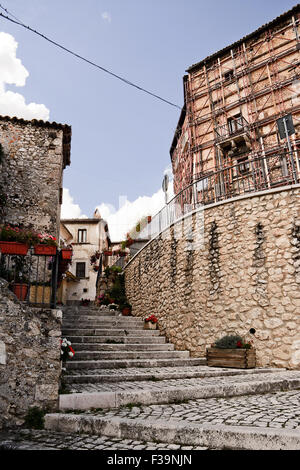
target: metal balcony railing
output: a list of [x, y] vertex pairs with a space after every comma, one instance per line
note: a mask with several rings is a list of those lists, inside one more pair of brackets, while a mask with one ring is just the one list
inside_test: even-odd
[[152, 239], [183, 217], [195, 210], [207, 205], [226, 200], [245, 194], [258, 192], [282, 186], [295, 184], [299, 182], [300, 178], [299, 163], [295, 155], [286, 152], [284, 153], [256, 157], [251, 160], [244, 160], [237, 164], [213, 172], [205, 176], [199, 177], [191, 184], [177, 194], [168, 204], [164, 206], [162, 210], [152, 218], [151, 222], [140, 232], [139, 238]]
[[218, 142], [229, 139], [233, 137], [242, 133], [248, 132], [248, 129], [249, 125], [247, 121], [243, 116], [239, 116], [239, 117], [229, 119], [227, 123], [218, 127], [215, 129], [216, 133], [216, 138], [217, 142]]
[[61, 264], [61, 259], [59, 250], [56, 255], [35, 255], [31, 247], [26, 255], [14, 254], [4, 254], [0, 252], [0, 277], [6, 280], [9, 288], [17, 297], [21, 301], [33, 306], [49, 308], [56, 308], [57, 299], [56, 298], [58, 283], [59, 268]]

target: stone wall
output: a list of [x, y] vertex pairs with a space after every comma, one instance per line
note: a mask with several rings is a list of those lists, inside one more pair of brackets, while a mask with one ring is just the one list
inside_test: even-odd
[[[145, 246], [126, 266], [125, 271], [127, 297], [133, 306], [133, 315], [144, 317], [154, 313], [158, 317], [160, 329], [175, 346], [177, 350], [188, 349], [194, 357], [204, 356], [206, 348], [217, 339], [226, 334], [236, 333], [252, 339], [257, 350], [258, 365], [293, 368], [300, 368], [300, 189], [299, 185], [256, 194], [252, 197], [243, 197], [206, 207], [180, 221]], [[254, 334], [249, 333], [249, 329], [256, 329]]]
[[61, 318], [59, 311], [53, 310], [43, 310], [26, 306], [18, 301], [13, 293], [7, 289], [7, 282], [0, 278], [0, 428], [22, 425], [27, 412], [32, 407], [53, 411], [58, 409], [58, 393], [61, 369], [60, 354]]
[[6, 204], [0, 212], [0, 220], [14, 224], [22, 224], [26, 227], [33, 228], [40, 231], [45, 231], [57, 237], [59, 230], [60, 208], [61, 198], [63, 169], [70, 163], [70, 150], [71, 128], [68, 126], [40, 121], [26, 121], [22, 119], [4, 117], [0, 117], [0, 142], [1, 146], [0, 159], [0, 203], [2, 192], [7, 198]]

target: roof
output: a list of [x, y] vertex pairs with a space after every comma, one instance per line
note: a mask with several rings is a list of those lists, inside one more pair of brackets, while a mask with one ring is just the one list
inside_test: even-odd
[[270, 22], [263, 25], [253, 32], [247, 35], [230, 45], [229, 45], [207, 57], [199, 62], [194, 64], [187, 69], [186, 72], [191, 72], [196, 70], [207, 62], [211, 61], [221, 55], [222, 55], [246, 41], [253, 38], [268, 28], [272, 27], [280, 23], [289, 17], [293, 14], [300, 12], [300, 4], [297, 4], [296, 6], [277, 17]]
[[76, 282], [80, 282], [80, 278], [77, 277], [69, 271], [66, 271], [66, 278]]
[[90, 219], [83, 218], [79, 218], [77, 219], [61, 219], [61, 223], [66, 224], [66, 223], [69, 224], [75, 223], [76, 224], [87, 224], [85, 223], [97, 224], [101, 221], [103, 221], [103, 219], [92, 218]]
[[50, 122], [46, 121], [33, 119], [34, 120], [26, 120], [22, 118], [6, 116], [0, 116], [0, 121], [7, 121], [18, 124], [22, 125], [32, 125], [38, 127], [42, 127], [63, 130], [63, 160], [64, 168], [71, 163], [70, 157], [71, 151], [71, 135], [72, 133], [71, 126], [54, 122]]

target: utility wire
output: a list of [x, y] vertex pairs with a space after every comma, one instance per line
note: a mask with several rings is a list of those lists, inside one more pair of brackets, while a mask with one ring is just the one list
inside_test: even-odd
[[[76, 57], [97, 68], [111, 75], [127, 84], [156, 98], [168, 104], [181, 110], [181, 107], [165, 99], [160, 96], [155, 94], [124, 78], [97, 64], [70, 50], [58, 43], [50, 39], [43, 34], [22, 23], [20, 20], [16, 19], [15, 20], [7, 16], [0, 12], [0, 16], [9, 21], [25, 28], [41, 37], [56, 46]], [[14, 16], [6, 9], [0, 5], [1, 10], [2, 9], [12, 16]]]
[[0, 8], [5, 11], [5, 12], [16, 20], [21, 22], [21, 20], [20, 20], [14, 15], [0, 4]]

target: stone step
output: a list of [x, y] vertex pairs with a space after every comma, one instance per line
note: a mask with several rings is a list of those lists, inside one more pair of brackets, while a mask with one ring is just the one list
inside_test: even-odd
[[77, 316], [63, 317], [63, 323], [75, 323], [86, 322], [84, 323], [91, 322], [99, 322], [112, 323], [117, 321], [121, 321], [128, 324], [135, 323], [142, 324], [143, 326], [144, 321], [141, 319], [134, 317], [128, 317], [116, 315], [117, 316], [93, 316], [85, 315], [87, 316], [80, 315]]
[[[75, 315], [79, 314], [86, 315], [98, 315], [115, 314], [119, 314], [117, 315], [123, 314], [118, 310], [111, 309], [105, 306], [106, 307], [100, 308], [94, 308], [70, 307], [66, 307], [62, 309], [64, 315]], [[130, 315], [127, 317], [131, 317]]]
[[162, 380], [195, 378], [220, 377], [245, 375], [264, 373], [278, 372], [278, 369], [265, 368], [241, 370], [237, 369], [225, 369], [193, 365], [195, 366], [175, 367], [138, 368], [111, 370], [113, 369], [91, 370], [68, 370], [68, 375], [64, 375], [64, 382], [67, 384], [92, 384], [108, 382], [144, 381], [151, 380], [156, 382]]
[[122, 351], [79, 351], [75, 352], [77, 361], [84, 360], [82, 361], [95, 360], [95, 361], [104, 359], [111, 360], [116, 360], [139, 359], [173, 359], [177, 358], [184, 359], [189, 358], [189, 351], [129, 351]]
[[126, 335], [110, 336], [112, 335], [106, 336], [72, 336], [72, 335], [67, 338], [73, 343], [81, 343], [88, 344], [92, 343], [113, 344], [110, 342], [115, 342], [121, 344], [165, 344], [167, 339], [163, 336], [150, 336], [146, 335], [142, 336]]
[[128, 344], [120, 343], [116, 344], [98, 343], [76, 343], [72, 342], [72, 348], [76, 351], [74, 352], [81, 351], [141, 351], [174, 351], [174, 345], [170, 343], [157, 344], [147, 343], [142, 344], [136, 343]]
[[76, 321], [72, 322], [67, 321], [63, 321], [63, 329], [72, 328], [82, 329], [87, 328], [95, 328], [108, 329], [112, 328], [135, 329], [143, 329], [144, 323], [139, 321], [131, 321], [129, 322], [120, 320], [115, 317], [116, 319], [110, 322], [97, 320], [83, 321]]
[[[260, 451], [279, 450], [300, 450], [299, 432], [296, 428], [292, 430], [249, 426], [216, 425], [197, 423], [167, 419], [152, 419], [133, 417], [111, 416], [107, 413], [101, 414], [96, 412], [89, 414], [52, 413], [45, 416], [45, 429], [51, 431], [69, 433], [88, 434], [133, 441], [156, 442], [186, 446], [197, 446], [210, 449], [227, 450], [256, 450]], [[166, 453], [159, 450], [159, 454]], [[158, 460], [162, 455], [157, 455]], [[184, 450], [185, 454], [190, 451]]]
[[92, 335], [99, 336], [117, 336], [124, 335], [124, 331], [126, 332], [125, 335], [132, 336], [160, 336], [160, 330], [146, 330], [135, 328], [131, 328], [126, 326], [126, 328], [120, 329], [111, 328], [107, 329], [103, 329], [93, 328], [95, 329], [87, 328], [62, 328], [62, 336], [88, 336]]
[[129, 404], [152, 405], [150, 404], [178, 403], [190, 400], [214, 398], [226, 398], [247, 395], [257, 395], [289, 390], [295, 390], [300, 388], [300, 371], [286, 371], [282, 373], [264, 373], [241, 375], [237, 376], [177, 379], [170, 379], [157, 382], [147, 381], [107, 383], [97, 384], [93, 386], [74, 386], [75, 393], [60, 395], [60, 409], [75, 409], [86, 410], [92, 408], [118, 408]]
[[80, 369], [108, 369], [121, 368], [144, 367], [172, 367], [181, 366], [202, 365], [206, 365], [206, 358], [189, 358], [183, 359], [179, 358], [167, 359], [161, 359], [158, 358], [154, 359], [138, 359], [110, 360], [106, 359], [100, 360], [86, 360], [76, 361], [78, 360], [67, 361], [66, 366], [65, 366], [67, 370]]

